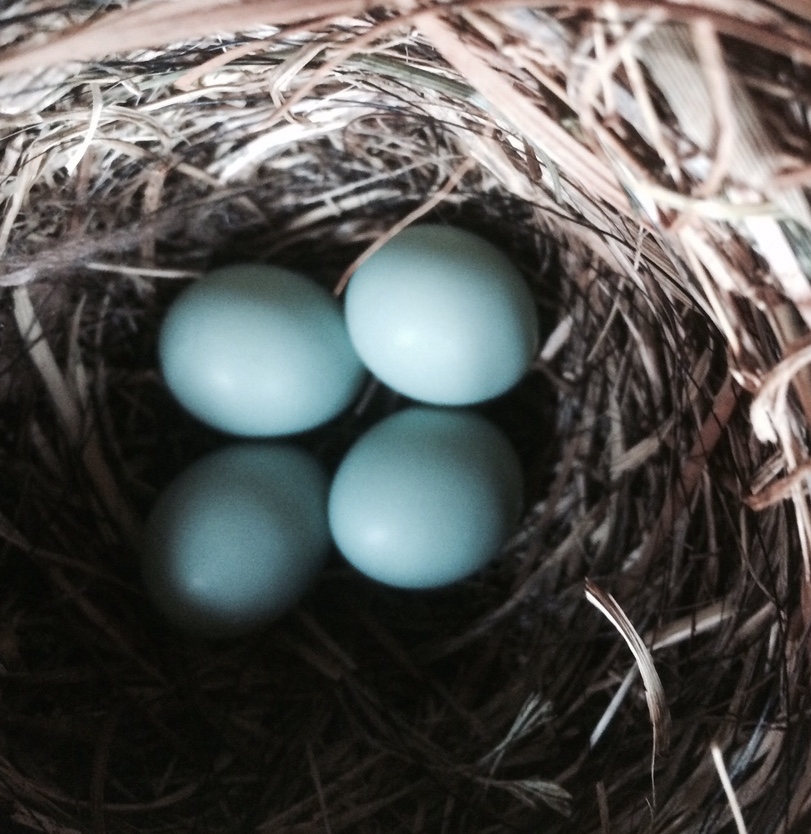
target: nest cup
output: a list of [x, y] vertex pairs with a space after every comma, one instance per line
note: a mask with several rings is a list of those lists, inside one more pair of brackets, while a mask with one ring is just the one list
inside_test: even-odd
[[[752, 2], [738, 6], [546, 4], [365, 8], [363, 3], [185, 2], [54, 3], [20, 0], [0, 12], [2, 372], [0, 518], [0, 814], [10, 832], [529, 832], [710, 834], [806, 831], [809, 823], [808, 709], [809, 511], [804, 483], [808, 469], [809, 245], [807, 93], [811, 22], [801, 4]], [[525, 382], [484, 410], [510, 434], [526, 468], [528, 508], [519, 530], [488, 569], [442, 592], [412, 593], [377, 587], [334, 559], [312, 591], [291, 614], [249, 638], [215, 644], [178, 634], [158, 619], [139, 585], [136, 545], [140, 523], [160, 489], [189, 462], [226, 441], [180, 412], [156, 372], [155, 342], [162, 313], [183, 285], [209, 267], [238, 260], [269, 261], [305, 271], [339, 293], [356, 259], [392, 230], [425, 219], [478, 231], [508, 252], [528, 278], [543, 326], [543, 346]], [[299, 439], [333, 467], [354, 436], [398, 401], [377, 388], [340, 419]]]

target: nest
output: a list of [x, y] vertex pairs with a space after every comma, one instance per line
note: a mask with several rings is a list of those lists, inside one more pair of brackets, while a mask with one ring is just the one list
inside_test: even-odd
[[[811, 617], [811, 509], [808, 504], [811, 326], [808, 93], [811, 20], [803, 2], [628, 2], [367, 4], [364, 0], [16, 1], [0, 12], [2, 368], [0, 516], [0, 809], [5, 831], [78, 832], [577, 832], [581, 834], [763, 834], [806, 830], [811, 820], [806, 633]], [[186, 464], [225, 441], [179, 412], [156, 372], [155, 341], [162, 313], [184, 282], [214, 264], [249, 258], [300, 268], [338, 289], [368, 247], [400, 226], [428, 218], [477, 230], [510, 253], [531, 284], [544, 326], [544, 345], [524, 384], [487, 410], [512, 437], [527, 470], [530, 501], [520, 529], [491, 567], [453, 588], [419, 595], [377, 587], [335, 560], [296, 611], [252, 637], [215, 645], [178, 634], [158, 620], [139, 587], [136, 543], [139, 524], [160, 489]], [[333, 465], [365, 418], [390, 404], [379, 391], [346, 417], [301, 439]]]

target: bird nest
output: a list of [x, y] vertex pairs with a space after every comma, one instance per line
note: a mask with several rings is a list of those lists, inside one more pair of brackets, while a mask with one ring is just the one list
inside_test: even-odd
[[[581, 834], [713, 834], [806, 831], [811, 813], [806, 633], [811, 619], [809, 471], [811, 325], [808, 94], [811, 18], [801, 1], [582, 2], [368, 3], [363, 0], [83, 0], [16, 0], [0, 11], [0, 281], [3, 291], [0, 367], [0, 807], [9, 831], [74, 832], [577, 832]], [[302, 269], [339, 293], [359, 257], [395, 230], [423, 218], [473, 229], [505, 249], [528, 278], [543, 326], [543, 345], [524, 383], [485, 409], [511, 436], [527, 472], [528, 507], [519, 530], [489, 568], [450, 589], [421, 593], [385, 589], [357, 575], [336, 557], [301, 604], [285, 618], [244, 639], [212, 643], [178, 634], [156, 617], [138, 582], [138, 527], [160, 489], [185, 465], [225, 440], [178, 411], [156, 371], [155, 338], [165, 307], [186, 282], [214, 264], [256, 259]], [[398, 404], [382, 390], [369, 390], [351, 413], [300, 439], [333, 467], [361, 426]]]

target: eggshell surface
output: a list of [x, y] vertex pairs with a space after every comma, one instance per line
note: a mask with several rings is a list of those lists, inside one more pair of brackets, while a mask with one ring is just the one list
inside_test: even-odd
[[158, 349], [163, 378], [179, 402], [198, 419], [222, 431], [246, 437], [279, 436], [306, 431], [331, 419], [348, 406], [363, 382], [365, 371], [349, 340], [341, 310], [329, 292], [305, 276], [278, 267], [260, 264], [238, 264], [214, 270], [187, 288], [170, 306], [160, 330]]
[[223, 448], [195, 462], [178, 476], [159, 497], [146, 522], [142, 545], [142, 573], [148, 593], [165, 616], [182, 629], [211, 637], [226, 637], [245, 632], [284, 613], [301, 597], [324, 562], [330, 543], [327, 514], [328, 478], [319, 463], [308, 453], [292, 446], [251, 443]]
[[347, 287], [345, 312], [351, 340], [364, 363], [385, 384], [410, 398], [437, 405], [465, 405], [495, 398], [515, 385], [527, 370], [539, 343], [538, 322], [532, 296], [521, 275], [505, 254], [490, 243], [462, 229], [429, 224], [409, 228], [392, 238], [356, 270]]
[[522, 473], [517, 455], [501, 431], [482, 417], [471, 412], [415, 407], [394, 414], [374, 426], [353, 445], [340, 465], [332, 483], [328, 506], [330, 528], [337, 546], [350, 563], [369, 577], [390, 585], [405, 588], [433, 588], [458, 581], [484, 566], [499, 550], [519, 518], [522, 506]]

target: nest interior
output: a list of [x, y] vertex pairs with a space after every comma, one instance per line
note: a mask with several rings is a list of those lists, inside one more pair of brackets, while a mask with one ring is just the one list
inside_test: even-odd
[[[21, 0], [0, 11], [1, 385], [0, 433], [0, 801], [11, 832], [530, 832], [709, 834], [808, 830], [811, 788], [807, 749], [808, 506], [809, 325], [808, 90], [811, 23], [796, 3], [684, 4], [479, 4], [367, 9], [363, 3], [83, 2]], [[401, 224], [428, 219], [473, 229], [508, 251], [532, 286], [545, 339], [522, 385], [484, 410], [506, 430], [521, 455], [527, 478], [527, 512], [517, 533], [489, 568], [451, 589], [419, 594], [384, 589], [355, 574], [335, 556], [315, 587], [288, 617], [247, 638], [220, 644], [194, 640], [161, 622], [139, 588], [137, 544], [139, 523], [166, 482], [205, 451], [229, 442], [181, 413], [156, 371], [155, 343], [163, 311], [180, 289], [208, 267], [236, 260], [268, 260], [305, 271], [335, 289], [370, 244]], [[333, 467], [358, 431], [397, 402], [378, 389], [347, 415], [299, 440]]]

